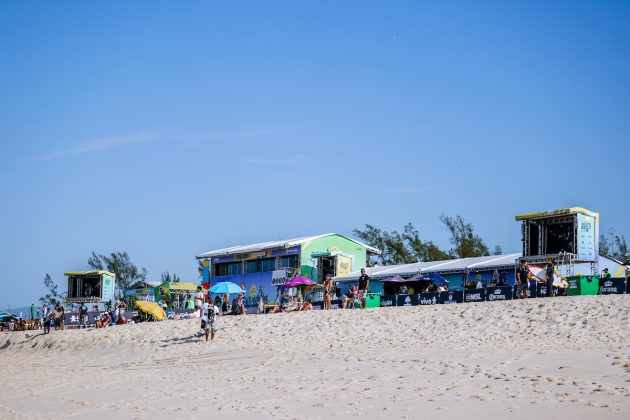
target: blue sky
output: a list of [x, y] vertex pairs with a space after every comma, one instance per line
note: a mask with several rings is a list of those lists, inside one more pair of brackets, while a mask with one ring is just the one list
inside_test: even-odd
[[232, 245], [328, 232], [347, 234], [366, 223], [395, 230], [411, 220], [424, 236], [447, 248], [448, 238], [438, 216], [461, 214], [491, 246], [499, 243], [505, 251], [519, 251], [519, 227], [513, 217], [518, 213], [578, 205], [601, 212], [602, 231], [611, 227], [630, 237], [627, 190], [630, 125], [630, 2], [445, 2], [223, 2], [3, 2], [0, 6], [0, 154], [0, 265], [2, 269], [0, 307], [31, 304], [43, 293], [42, 277], [48, 272], [60, 283], [66, 270], [85, 268], [89, 254], [124, 250], [155, 279], [166, 269], [189, 281], [196, 281], [196, 253]]

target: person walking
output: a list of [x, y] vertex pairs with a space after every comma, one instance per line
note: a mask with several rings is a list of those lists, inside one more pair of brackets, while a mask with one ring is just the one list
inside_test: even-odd
[[219, 308], [211, 302], [213, 300], [208, 300], [203, 303], [200, 309], [201, 315], [201, 328], [204, 332], [205, 336], [205, 339], [207, 342], [210, 335], [210, 340], [213, 340], [215, 333], [215, 321], [216, 317], [219, 313]]
[[358, 280], [358, 297], [361, 301], [363, 310], [366, 308], [366, 304], [367, 294], [369, 290], [370, 277], [365, 273], [365, 269], [363, 267], [361, 270], [361, 274]]
[[553, 259], [549, 258], [547, 260], [546, 274], [547, 286], [547, 291], [546, 295], [547, 297], [551, 297], [553, 296], [553, 292], [554, 270], [554, 264]]
[[324, 309], [327, 310], [331, 309], [331, 293], [333, 284], [332, 283], [332, 277], [330, 274], [326, 274], [324, 284]]

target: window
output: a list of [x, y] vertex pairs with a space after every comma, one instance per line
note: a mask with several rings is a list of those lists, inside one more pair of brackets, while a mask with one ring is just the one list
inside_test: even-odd
[[228, 263], [220, 263], [215, 265], [215, 276], [236, 275], [242, 274], [242, 266], [241, 262], [232, 262]]
[[280, 268], [298, 268], [298, 264], [299, 256], [297, 255], [291, 255], [287, 256], [279, 257], [278, 266]]
[[275, 258], [267, 258], [263, 259], [248, 261], [246, 263], [246, 267], [247, 273], [267, 272], [275, 270]]

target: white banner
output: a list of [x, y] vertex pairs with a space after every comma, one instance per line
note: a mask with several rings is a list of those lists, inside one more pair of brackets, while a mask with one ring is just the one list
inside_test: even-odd
[[284, 284], [289, 280], [286, 270], [277, 270], [272, 272], [272, 285], [275, 286], [283, 285]]

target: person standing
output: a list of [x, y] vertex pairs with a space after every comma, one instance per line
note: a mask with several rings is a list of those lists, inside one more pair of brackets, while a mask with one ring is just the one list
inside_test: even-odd
[[361, 274], [358, 281], [358, 296], [361, 301], [363, 310], [366, 308], [366, 304], [367, 294], [369, 290], [370, 277], [365, 273], [365, 269], [363, 267], [361, 270]]
[[332, 283], [332, 278], [330, 274], [326, 274], [324, 284], [324, 310], [328, 310], [331, 309], [331, 293], [333, 284]]
[[52, 319], [52, 311], [45, 306], [47, 305], [44, 305], [44, 314], [43, 318], [44, 334], [49, 334], [50, 332], [50, 327]]
[[197, 286], [197, 291], [195, 295], [195, 309], [199, 309], [202, 305], [204, 300], [204, 294], [201, 286]]
[[553, 296], [553, 292], [554, 270], [554, 264], [553, 259], [549, 258], [547, 260], [546, 274], [547, 286], [547, 291], [546, 295], [547, 297], [551, 297]]
[[205, 334], [205, 340], [208, 341], [209, 335], [211, 340], [213, 340], [215, 333], [215, 321], [216, 317], [219, 313], [219, 308], [215, 305], [210, 300], [204, 302], [200, 308], [201, 316], [201, 328]]
[[522, 299], [528, 298], [529, 280], [530, 273], [527, 261], [523, 260], [521, 264], [516, 273], [517, 277], [517, 297]]
[[84, 301], [79, 308], [79, 328], [83, 328], [83, 327], [87, 328], [88, 316], [88, 308]]
[[604, 268], [603, 272], [602, 270], [601, 278], [610, 278], [612, 277], [610, 273], [608, 268]]

